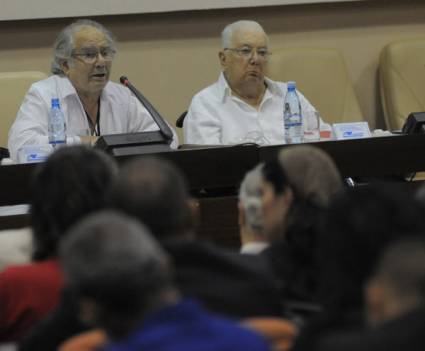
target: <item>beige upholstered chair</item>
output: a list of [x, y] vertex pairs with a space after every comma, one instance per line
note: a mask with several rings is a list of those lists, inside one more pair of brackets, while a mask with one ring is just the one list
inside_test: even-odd
[[274, 51], [270, 58], [268, 76], [274, 80], [283, 81], [296, 81], [297, 87], [303, 94], [316, 108], [320, 113], [325, 122], [329, 123], [363, 121], [364, 119], [362, 114], [350, 80], [344, 59], [341, 53], [334, 49], [287, 48]]
[[0, 104], [1, 108], [0, 125], [0, 147], [7, 148], [8, 132], [14, 120], [25, 95], [31, 84], [36, 81], [43, 79], [47, 77], [46, 73], [35, 71], [22, 71], [18, 72], [0, 72]]
[[384, 48], [380, 57], [379, 73], [381, 101], [383, 107], [384, 115], [388, 129], [393, 130], [401, 129], [409, 113], [425, 111], [425, 38], [420, 39], [406, 40], [391, 43]]

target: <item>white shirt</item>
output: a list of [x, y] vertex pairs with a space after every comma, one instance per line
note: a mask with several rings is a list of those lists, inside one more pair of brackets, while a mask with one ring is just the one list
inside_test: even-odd
[[[285, 144], [283, 118], [283, 103], [287, 88], [287, 84], [282, 82], [275, 82], [265, 77], [267, 88], [258, 109], [248, 104], [233, 94], [222, 72], [218, 81], [196, 94], [193, 98], [184, 121], [184, 136], [186, 144], [236, 144], [246, 142], [256, 142], [260, 144]], [[298, 91], [302, 111], [315, 110], [309, 101]]]
[[259, 254], [270, 246], [270, 244], [266, 242], [254, 241], [253, 242], [249, 242], [241, 246], [240, 253], [243, 254]]
[[[15, 120], [9, 132], [8, 148], [12, 159], [16, 162], [18, 150], [24, 145], [48, 145], [48, 118], [52, 98], [59, 98], [68, 131], [88, 129], [89, 125], [85, 111], [74, 87], [66, 76], [54, 75], [32, 85], [26, 95]], [[108, 82], [102, 92], [100, 100], [100, 117], [99, 126], [101, 135], [159, 130], [158, 127], [148, 112], [127, 88], [116, 83]], [[174, 137], [171, 147], [177, 148], [178, 144], [178, 139], [172, 127]], [[71, 143], [76, 141], [67, 139]]]

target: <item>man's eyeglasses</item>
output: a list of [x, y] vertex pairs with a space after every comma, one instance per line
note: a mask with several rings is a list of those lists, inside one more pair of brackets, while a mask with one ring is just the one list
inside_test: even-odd
[[246, 46], [247, 47], [235, 48], [225, 48], [224, 50], [232, 51], [234, 52], [241, 57], [242, 57], [246, 59], [250, 59], [254, 54], [254, 52], [256, 52], [258, 57], [263, 60], [267, 60], [271, 54], [266, 48], [260, 48], [256, 49]]
[[89, 64], [90, 64], [94, 63], [97, 59], [99, 54], [102, 56], [105, 61], [111, 61], [113, 60], [116, 53], [117, 52], [113, 49], [109, 47], [104, 47], [106, 48], [94, 49], [84, 49], [79, 52], [76, 52], [72, 53], [73, 58], [74, 57], [78, 57], [83, 61]]

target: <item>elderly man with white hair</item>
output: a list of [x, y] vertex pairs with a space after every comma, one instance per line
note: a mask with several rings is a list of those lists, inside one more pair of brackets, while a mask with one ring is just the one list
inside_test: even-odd
[[[222, 33], [222, 47], [219, 56], [222, 71], [217, 82], [204, 89], [193, 97], [184, 122], [184, 132], [185, 142], [189, 144], [234, 144], [246, 142], [254, 142], [258, 144], [284, 144], [283, 109], [283, 103], [287, 90], [287, 84], [274, 81], [264, 76], [270, 54], [268, 38], [263, 28], [256, 21], [241, 20], [226, 26]], [[302, 111], [314, 111], [315, 109], [302, 94], [298, 92]]]
[[[8, 146], [12, 159], [17, 160], [17, 155], [20, 148], [26, 145], [39, 145], [48, 144], [48, 117], [51, 106], [51, 98], [58, 98], [64, 115], [68, 134], [67, 143], [80, 142], [81, 131], [87, 131], [94, 137], [105, 134], [114, 134], [158, 130], [158, 127], [144, 106], [132, 95], [128, 89], [118, 84], [109, 81], [113, 59], [117, 51], [115, 42], [111, 33], [103, 26], [95, 21], [84, 19], [70, 24], [60, 32], [53, 47], [52, 76], [33, 84], [27, 93], [9, 133]], [[178, 142], [176, 134], [171, 146], [177, 147]]]

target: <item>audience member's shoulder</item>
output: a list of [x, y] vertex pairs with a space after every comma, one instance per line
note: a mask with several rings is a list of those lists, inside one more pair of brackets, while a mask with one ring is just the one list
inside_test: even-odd
[[61, 270], [57, 260], [48, 260], [44, 261], [30, 263], [18, 265], [7, 266], [0, 274], [2, 282], [12, 282], [15, 284], [21, 283], [26, 284], [29, 279], [37, 279], [45, 276], [45, 277], [49, 278], [52, 274], [54, 275], [61, 276]]
[[177, 265], [185, 263], [197, 262], [197, 268], [200, 268], [204, 264], [211, 267], [212, 265], [216, 269], [224, 265], [228, 265], [232, 260], [226, 251], [212, 244], [212, 243], [195, 240], [168, 240], [162, 243], [164, 247], [171, 255]]
[[256, 273], [268, 271], [267, 270], [268, 261], [262, 255], [242, 255], [233, 251], [219, 247], [211, 243], [207, 242], [192, 240], [170, 240], [163, 243], [165, 248], [173, 257], [177, 263], [185, 261], [192, 262], [195, 260], [199, 264], [203, 262], [209, 266], [214, 266], [216, 270], [220, 267], [228, 267], [228, 273], [235, 271]]

